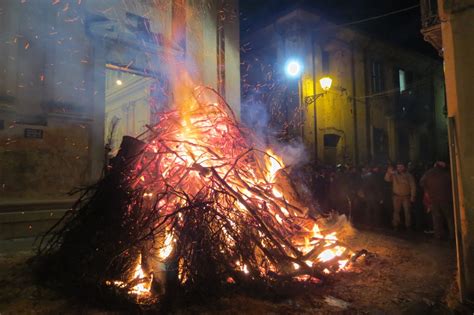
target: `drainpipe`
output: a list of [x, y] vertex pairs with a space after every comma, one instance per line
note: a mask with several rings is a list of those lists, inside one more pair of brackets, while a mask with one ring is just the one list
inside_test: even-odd
[[369, 82], [367, 72], [367, 67], [368, 63], [367, 56], [367, 52], [364, 48], [363, 66], [364, 72], [363, 71], [364, 77], [364, 87], [366, 97], [365, 97], [366, 120], [366, 132], [367, 146], [368, 160], [371, 161], [374, 157], [374, 152], [372, 142], [373, 142], [371, 128], [371, 117], [370, 98], [367, 97], [369, 94]]
[[[318, 159], [318, 136], [317, 119], [317, 115], [316, 98], [313, 104], [313, 113], [314, 135], [314, 142], [315, 154], [314, 152], [315, 163], [317, 163]], [[316, 63], [315, 44], [314, 33], [311, 34], [312, 56], [312, 66], [313, 88], [313, 94], [315, 95], [317, 94], [316, 90], [317, 86], [316, 81]]]
[[359, 165], [359, 154], [358, 149], [359, 151], [358, 138], [358, 125], [357, 118], [356, 95], [356, 89], [355, 66], [355, 53], [354, 44], [355, 43], [351, 42], [351, 68], [352, 90], [352, 109], [353, 113], [354, 135], [354, 159], [355, 165]]

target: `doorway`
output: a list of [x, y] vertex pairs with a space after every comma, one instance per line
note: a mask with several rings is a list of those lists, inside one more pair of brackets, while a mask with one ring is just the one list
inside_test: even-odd
[[105, 75], [106, 79], [105, 88], [105, 125], [104, 142], [110, 155], [113, 156], [117, 153], [123, 136], [130, 136], [135, 137], [141, 134], [147, 130], [147, 125], [152, 125], [156, 122], [157, 112], [165, 110], [169, 107], [169, 91], [168, 86], [163, 84], [163, 81], [149, 75], [136, 71], [126, 69], [111, 65], [107, 65]]

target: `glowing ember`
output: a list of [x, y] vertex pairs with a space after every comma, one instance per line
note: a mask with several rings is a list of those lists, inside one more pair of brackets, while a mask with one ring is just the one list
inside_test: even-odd
[[171, 233], [167, 233], [165, 238], [163, 247], [160, 249], [159, 253], [159, 257], [163, 260], [165, 260], [171, 253], [173, 249], [173, 244], [172, 246], [173, 240], [173, 236]]
[[135, 269], [135, 272], [133, 276], [133, 280], [144, 280], [144, 282], [141, 282], [131, 288], [129, 292], [130, 294], [141, 295], [145, 295], [150, 294], [150, 290], [152, 281], [153, 279], [151, 275], [148, 281], [146, 281], [147, 277], [144, 272], [142, 268], [141, 264], [138, 264]]
[[336, 253], [332, 250], [329, 249], [324, 251], [318, 255], [318, 259], [324, 262], [334, 259], [337, 256]]
[[[153, 279], [153, 275], [147, 276], [142, 268], [141, 261], [141, 254], [138, 258], [138, 261], [135, 267], [134, 272], [130, 279], [126, 282], [120, 281], [107, 281], [106, 284], [109, 285], [114, 285], [119, 288], [127, 288], [128, 290], [128, 294], [138, 296], [148, 296], [151, 294], [150, 290]], [[136, 283], [133, 287], [128, 287], [128, 283]]]
[[275, 180], [277, 172], [284, 167], [284, 165], [282, 159], [275, 154], [273, 152], [270, 148], [266, 152], [267, 156], [265, 157], [266, 163], [266, 169], [267, 171], [265, 175], [267, 182], [271, 183], [275, 183]]

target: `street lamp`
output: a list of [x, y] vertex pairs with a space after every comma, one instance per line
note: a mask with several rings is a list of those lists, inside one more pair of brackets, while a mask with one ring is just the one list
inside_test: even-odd
[[332, 84], [332, 80], [331, 78], [326, 76], [326, 77], [321, 78], [319, 81], [321, 87], [324, 92], [309, 96], [305, 97], [304, 101], [307, 106], [314, 102], [320, 97], [326, 94], [329, 89], [330, 89]]
[[320, 81], [319, 80], [322, 89], [327, 92], [331, 87], [332, 83], [332, 79], [331, 78], [326, 76], [326, 77], [321, 78]]
[[285, 69], [286, 74], [290, 77], [295, 78], [299, 77], [301, 73], [303, 68], [300, 62], [294, 59], [290, 59], [286, 64]]
[[332, 79], [327, 76], [320, 79], [319, 82], [321, 86], [321, 87], [324, 92], [305, 97], [304, 101], [306, 106], [308, 106], [312, 103], [314, 103], [313, 107], [314, 129], [314, 135], [315, 155], [315, 160], [317, 160], [318, 152], [318, 143], [317, 132], [316, 101], [318, 98], [326, 94], [331, 87], [332, 83]]

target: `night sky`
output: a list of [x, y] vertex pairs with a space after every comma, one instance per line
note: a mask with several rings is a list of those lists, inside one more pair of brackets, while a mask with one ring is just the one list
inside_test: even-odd
[[[316, 12], [320, 12], [323, 17], [337, 24], [344, 24], [384, 14], [416, 5], [419, 5], [419, 0], [348, 0], [240, 0], [241, 22], [241, 39], [245, 41], [245, 35], [254, 30], [269, 23], [277, 17], [296, 8], [308, 9]], [[414, 50], [433, 57], [437, 57], [437, 53], [431, 45], [423, 40], [421, 33], [420, 8], [416, 7], [407, 11], [373, 20], [355, 24], [349, 27], [363, 31], [376, 38], [394, 43], [406, 48]]]

